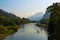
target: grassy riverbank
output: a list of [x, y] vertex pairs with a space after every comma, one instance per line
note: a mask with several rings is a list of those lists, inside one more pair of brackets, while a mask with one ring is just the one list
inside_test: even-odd
[[36, 26], [40, 27], [47, 31], [47, 26], [49, 25], [45, 24], [37, 23]]
[[2, 40], [7, 36], [12, 34], [17, 31], [19, 27], [17, 25], [15, 26], [0, 26], [0, 40]]
[[0, 40], [2, 40], [8, 35], [12, 34], [17, 31], [20, 26], [17, 25], [25, 24], [30, 22], [30, 20], [25, 18], [21, 18], [11, 13], [9, 13], [1, 9], [0, 10]]

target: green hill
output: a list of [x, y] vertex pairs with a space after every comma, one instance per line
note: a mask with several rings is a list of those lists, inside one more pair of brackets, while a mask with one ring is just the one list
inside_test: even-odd
[[48, 27], [48, 31], [51, 36], [49, 36], [49, 40], [60, 40], [60, 3], [55, 3], [47, 8], [49, 9], [49, 10], [51, 14], [50, 17], [50, 19]]
[[2, 40], [2, 39], [6, 37], [4, 36], [6, 36], [13, 33], [17, 31], [17, 30], [20, 26], [22, 24], [29, 23], [31, 21], [29, 19], [17, 17], [17, 16], [11, 13], [9, 13], [1, 9], [0, 10], [0, 39]]

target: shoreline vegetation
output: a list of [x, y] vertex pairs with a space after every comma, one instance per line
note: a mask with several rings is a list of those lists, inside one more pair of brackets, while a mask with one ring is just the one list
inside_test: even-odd
[[38, 23], [35, 25], [42, 28], [46, 31], [47, 31], [47, 26], [49, 25], [45, 24]]
[[46, 21], [47, 20], [43, 21], [45, 20], [39, 22], [39, 23], [36, 24], [37, 26], [42, 27], [45, 29], [47, 26], [48, 28], [47, 29], [48, 35], [51, 35], [49, 36], [48, 36], [48, 40], [59, 40], [60, 38], [60, 3], [53, 3], [53, 5], [52, 5], [47, 8], [48, 12], [50, 12], [50, 15], [48, 20]]
[[[2, 40], [7, 36], [13, 34], [18, 30], [19, 26], [18, 25], [14, 26], [5, 26], [1, 27], [3, 26], [0, 26], [0, 29], [4, 29], [3, 30], [4, 31], [0, 31], [0, 40]], [[13, 28], [14, 27], [16, 28]], [[2, 28], [5, 27], [3, 28], [5, 29]]]
[[20, 25], [32, 22], [29, 20], [29, 19], [17, 17], [17, 16], [11, 13], [9, 13], [1, 9], [0, 10], [0, 40], [3, 40], [5, 37], [14, 33], [17, 32], [17, 31], [20, 27]]

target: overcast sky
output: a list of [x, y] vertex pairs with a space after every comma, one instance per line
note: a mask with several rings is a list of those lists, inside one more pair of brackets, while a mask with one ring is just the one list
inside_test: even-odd
[[0, 0], [0, 9], [2, 9], [8, 12], [14, 13], [16, 15], [22, 17], [28, 17], [35, 14], [37, 12], [43, 12], [43, 14], [46, 10], [46, 8], [56, 2], [60, 2], [60, 0]]

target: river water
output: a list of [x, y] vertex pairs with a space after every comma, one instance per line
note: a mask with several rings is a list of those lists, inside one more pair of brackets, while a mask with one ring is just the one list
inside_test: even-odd
[[18, 30], [17, 32], [12, 35], [7, 36], [4, 40], [48, 40], [47, 34], [45, 30], [40, 28], [41, 27], [38, 27], [34, 24], [36, 23], [31, 23], [22, 25], [21, 26]]

